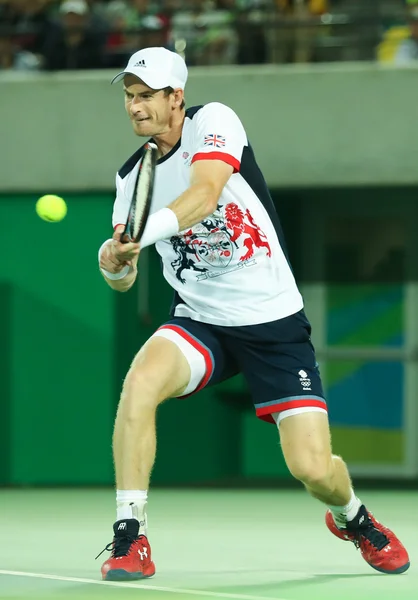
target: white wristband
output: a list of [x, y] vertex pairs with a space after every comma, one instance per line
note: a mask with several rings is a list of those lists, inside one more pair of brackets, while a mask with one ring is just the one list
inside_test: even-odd
[[108, 279], [113, 280], [118, 280], [122, 279], [128, 275], [130, 269], [129, 265], [126, 265], [120, 272], [116, 273], [111, 273], [104, 269], [100, 269], [101, 271]]
[[[127, 264], [120, 272], [116, 273], [112, 273], [104, 269], [100, 268], [101, 272], [109, 279], [112, 280], [116, 280], [123, 279], [129, 272], [130, 268]], [[100, 263], [100, 260], [101, 254], [105, 246], [110, 242], [112, 242], [112, 239], [108, 239], [103, 243], [99, 249], [98, 254], [98, 259]]]
[[98, 254], [98, 259], [100, 262], [101, 254], [104, 248], [108, 243], [114, 241], [111, 239], [107, 239], [101, 246], [99, 249]]
[[149, 217], [142, 237], [140, 241], [140, 245], [141, 249], [151, 245], [158, 241], [170, 238], [179, 233], [179, 225], [177, 217], [171, 209], [167, 208], [163, 208], [153, 214]]

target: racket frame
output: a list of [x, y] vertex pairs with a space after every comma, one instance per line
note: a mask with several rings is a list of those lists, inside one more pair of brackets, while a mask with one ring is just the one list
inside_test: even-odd
[[[128, 215], [124, 230], [121, 235], [121, 239], [122, 243], [134, 242], [139, 243], [145, 229], [151, 207], [153, 192], [157, 159], [158, 149], [154, 142], [148, 142], [145, 147], [144, 153], [141, 160], [139, 167]], [[136, 236], [133, 239], [130, 234], [132, 212], [135, 206], [138, 187], [141, 175], [142, 165], [147, 156], [150, 156], [151, 164], [151, 168], [150, 181], [148, 189], [146, 202], [138, 232]]]

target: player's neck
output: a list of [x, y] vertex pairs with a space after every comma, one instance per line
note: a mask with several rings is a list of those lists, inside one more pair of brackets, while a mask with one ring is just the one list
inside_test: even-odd
[[184, 110], [177, 116], [172, 120], [169, 126], [169, 130], [161, 134], [153, 136], [153, 140], [154, 140], [158, 148], [160, 158], [168, 154], [179, 141], [181, 139], [182, 131], [183, 126], [185, 117], [185, 112]]

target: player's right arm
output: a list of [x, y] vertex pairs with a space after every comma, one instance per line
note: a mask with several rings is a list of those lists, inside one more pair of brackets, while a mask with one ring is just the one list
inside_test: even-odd
[[120, 292], [127, 292], [133, 285], [137, 276], [137, 265], [139, 253], [139, 244], [131, 242], [121, 244], [120, 237], [125, 227], [123, 225], [126, 221], [130, 204], [128, 199], [125, 195], [124, 184], [118, 174], [116, 177], [116, 197], [113, 210], [112, 222], [114, 227], [114, 233], [112, 239], [107, 240], [102, 246], [99, 252], [99, 268], [107, 284], [113, 289]]

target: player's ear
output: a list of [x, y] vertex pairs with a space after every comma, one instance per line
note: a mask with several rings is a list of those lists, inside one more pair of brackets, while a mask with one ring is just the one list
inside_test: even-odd
[[184, 105], [184, 91], [179, 88], [174, 90], [174, 108], [182, 108]]

